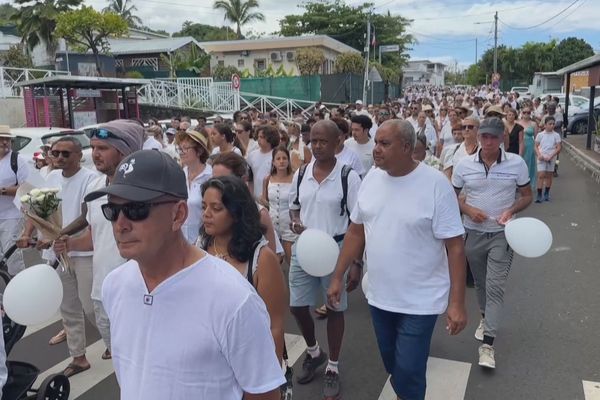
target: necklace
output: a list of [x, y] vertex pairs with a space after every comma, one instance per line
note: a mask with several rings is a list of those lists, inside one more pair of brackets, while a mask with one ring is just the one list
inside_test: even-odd
[[215, 254], [215, 256], [219, 258], [224, 260], [228, 260], [230, 257], [230, 256], [227, 250], [225, 253], [220, 252], [219, 247], [218, 247], [216, 242], [216, 238], [213, 238], [213, 247]]

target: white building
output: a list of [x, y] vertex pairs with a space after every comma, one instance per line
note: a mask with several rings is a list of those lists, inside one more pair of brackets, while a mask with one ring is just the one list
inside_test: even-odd
[[440, 86], [444, 86], [444, 77], [446, 65], [442, 63], [434, 62], [427, 60], [410, 60], [407, 65], [403, 70], [403, 85], [412, 85], [427, 84]]

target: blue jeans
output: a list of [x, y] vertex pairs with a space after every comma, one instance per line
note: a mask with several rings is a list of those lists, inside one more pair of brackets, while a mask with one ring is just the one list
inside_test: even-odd
[[421, 400], [425, 398], [426, 388], [426, 372], [432, 334], [438, 315], [416, 315], [396, 313], [382, 310], [370, 305], [371, 316], [380, 352], [387, 372], [391, 375], [391, 382], [395, 392], [402, 400]]

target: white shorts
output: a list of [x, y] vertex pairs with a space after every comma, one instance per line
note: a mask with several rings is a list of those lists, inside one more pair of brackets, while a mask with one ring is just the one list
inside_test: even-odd
[[538, 160], [537, 163], [537, 171], [540, 172], [553, 172], [555, 167], [556, 161], [556, 156], [549, 161], [542, 161]]

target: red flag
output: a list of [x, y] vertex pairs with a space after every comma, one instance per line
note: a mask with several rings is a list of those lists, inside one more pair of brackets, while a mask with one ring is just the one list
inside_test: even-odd
[[374, 47], [375, 47], [377, 43], [376, 38], [375, 31], [373, 30], [371, 45]]

